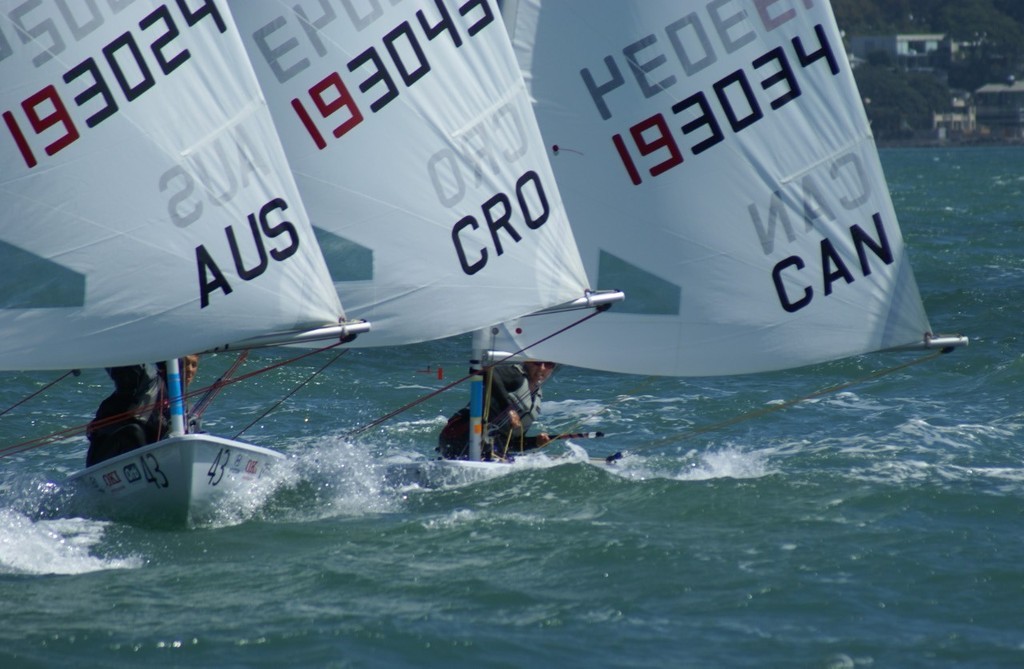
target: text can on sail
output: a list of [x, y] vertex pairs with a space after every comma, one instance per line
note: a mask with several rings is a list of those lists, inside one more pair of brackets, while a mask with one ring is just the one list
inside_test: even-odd
[[965, 344], [966, 337], [935, 337], [924, 309], [861, 100], [828, 2], [727, 3], [705, 0], [685, 4], [664, 0], [628, 4], [614, 0], [508, 1], [503, 12], [547, 144], [574, 149], [552, 153], [552, 164], [592, 286], [624, 290], [627, 300], [602, 318], [548, 339], [569, 321], [566, 317], [520, 318], [508, 323], [497, 347], [536, 358], [625, 373], [683, 376], [740, 374], [791, 368], [874, 351]]

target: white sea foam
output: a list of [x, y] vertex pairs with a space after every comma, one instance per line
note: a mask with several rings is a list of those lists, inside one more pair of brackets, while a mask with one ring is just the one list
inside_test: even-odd
[[760, 478], [773, 473], [767, 454], [756, 451], [746, 451], [731, 446], [699, 454], [697, 461], [692, 463], [689, 470], [682, 472], [678, 478], [682, 480], [702, 480], [722, 478], [747, 479]]
[[657, 478], [687, 481], [698, 481], [723, 478], [744, 479], [760, 478], [777, 472], [771, 465], [768, 451], [753, 451], [731, 446], [700, 452], [693, 449], [681, 458], [677, 456], [647, 456], [626, 452], [624, 457], [607, 466], [608, 471], [627, 479], [638, 480]]
[[973, 423], [962, 423], [948, 426], [934, 425], [923, 419], [912, 419], [900, 427], [900, 432], [912, 438], [918, 443], [931, 448], [940, 446], [954, 449], [977, 445], [988, 439], [1012, 439], [1015, 435], [1015, 426]]
[[389, 457], [382, 461], [381, 466], [386, 484], [405, 492], [419, 490], [452, 489], [475, 484], [529, 470], [547, 469], [573, 462], [588, 460], [586, 452], [569, 444], [570, 451], [568, 455], [551, 455], [544, 453], [529, 453], [517, 456], [513, 462], [490, 462], [442, 461], [406, 453]]
[[77, 518], [45, 520], [34, 520], [16, 511], [9, 509], [0, 509], [0, 572], [18, 574], [78, 574], [111, 569], [139, 569], [145, 561], [140, 557], [132, 556], [118, 558], [100, 557], [92, 554], [91, 550], [101, 542], [108, 523]]
[[[300, 452], [274, 469], [278, 484], [277, 492], [284, 497], [298, 493], [303, 501], [301, 507], [293, 510], [288, 515], [299, 514], [303, 519], [378, 513], [394, 510], [397, 500], [393, 490], [385, 486], [379, 462], [364, 444], [354, 444], [340, 436], [325, 436], [302, 444]], [[291, 448], [292, 453], [299, 448]]]

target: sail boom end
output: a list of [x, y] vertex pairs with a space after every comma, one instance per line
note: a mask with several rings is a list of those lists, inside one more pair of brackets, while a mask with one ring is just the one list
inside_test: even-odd
[[963, 346], [965, 347], [969, 345], [969, 337], [962, 335], [932, 335], [930, 334], [925, 337], [924, 343], [925, 347], [930, 349], [937, 348], [944, 350], [951, 350], [957, 347]]
[[529, 315], [538, 315], [589, 308], [606, 309], [612, 305], [625, 299], [624, 292], [616, 290], [603, 290], [599, 291], [589, 291], [583, 296], [574, 300], [539, 311], [535, 312]]
[[308, 330], [285, 332], [280, 332], [244, 340], [239, 342], [218, 347], [205, 351], [205, 353], [220, 352], [256, 348], [290, 345], [299, 345], [317, 342], [336, 340], [342, 343], [347, 343], [352, 340], [358, 335], [370, 331], [372, 323], [362, 320], [355, 320]]
[[969, 345], [969, 337], [962, 335], [934, 335], [930, 333], [926, 333], [921, 342], [917, 343], [894, 347], [885, 350], [890, 351], [905, 351], [927, 349], [939, 349], [945, 352], [951, 351], [955, 348]]

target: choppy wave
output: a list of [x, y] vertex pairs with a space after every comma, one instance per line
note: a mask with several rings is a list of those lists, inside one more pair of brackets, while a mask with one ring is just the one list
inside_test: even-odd
[[19, 512], [9, 509], [0, 509], [0, 572], [37, 575], [52, 574], [80, 574], [111, 569], [138, 569], [146, 563], [142, 557], [129, 555], [119, 557], [96, 555], [95, 550], [102, 545], [105, 532], [110, 523], [76, 518], [35, 520]]
[[292, 456], [275, 470], [276, 487], [273, 497], [268, 501], [261, 517], [268, 520], [307, 521], [342, 516], [359, 516], [393, 511], [397, 502], [394, 495], [385, 487], [379, 459], [365, 446], [358, 446], [341, 436], [328, 435], [323, 437], [306, 441], [289, 449]]

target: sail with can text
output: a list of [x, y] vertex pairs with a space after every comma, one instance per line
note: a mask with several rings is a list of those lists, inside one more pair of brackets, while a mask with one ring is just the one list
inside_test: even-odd
[[[677, 1], [653, 0], [646, 2], [508, 0], [503, 12], [592, 284], [625, 291], [626, 301], [602, 318], [528, 349], [529, 356], [618, 372], [689, 376], [735, 374], [789, 368], [866, 352], [931, 342], [931, 330], [916, 284], [870, 130], [830, 6], [824, 0], [768, 2]], [[492, 345], [511, 351], [537, 342], [560, 326], [558, 319], [530, 317], [510, 322]]]

